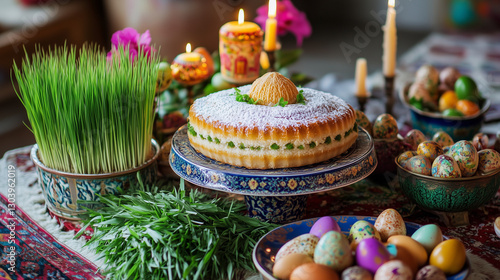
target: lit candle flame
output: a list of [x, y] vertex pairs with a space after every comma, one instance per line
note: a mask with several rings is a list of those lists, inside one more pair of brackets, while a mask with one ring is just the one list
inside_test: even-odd
[[238, 24], [242, 24], [244, 21], [244, 13], [243, 9], [240, 9], [239, 11], [238, 20]]
[[268, 17], [271, 18], [275, 18], [276, 14], [276, 0], [269, 0]]
[[186, 53], [191, 53], [191, 44], [189, 43], [187, 43], [186, 48]]
[[395, 6], [395, 0], [388, 0], [388, 6], [394, 8]]

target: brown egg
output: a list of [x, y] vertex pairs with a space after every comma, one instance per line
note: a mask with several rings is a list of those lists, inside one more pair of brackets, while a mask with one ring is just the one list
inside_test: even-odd
[[339, 280], [339, 277], [336, 271], [325, 265], [318, 264], [314, 263], [308, 263], [300, 266], [293, 270], [292, 274], [290, 276], [290, 280]]
[[304, 264], [309, 263], [313, 263], [313, 259], [309, 256], [305, 254], [296, 253], [292, 253], [283, 257], [276, 262], [273, 267], [273, 275], [280, 279], [289, 279], [291, 274], [294, 269]]

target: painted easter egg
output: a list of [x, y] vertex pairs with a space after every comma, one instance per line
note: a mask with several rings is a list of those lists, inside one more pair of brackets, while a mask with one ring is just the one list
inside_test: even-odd
[[[408, 96], [409, 100], [415, 100], [420, 101], [428, 106], [432, 106], [435, 107], [436, 105], [435, 106], [436, 101], [434, 100], [434, 96], [427, 88], [425, 83], [423, 82], [414, 82], [410, 87], [408, 92]], [[420, 108], [416, 107], [421, 110], [424, 108]]]
[[432, 251], [437, 245], [443, 241], [443, 237], [441, 229], [437, 225], [433, 224], [428, 224], [421, 227], [412, 234], [411, 238], [415, 240], [421, 244], [426, 250], [429, 255], [430, 255]]
[[478, 166], [478, 171], [483, 174], [487, 174], [495, 171], [499, 169], [500, 169], [500, 153], [495, 150], [491, 149], [484, 149], [478, 152], [479, 159]]
[[431, 174], [431, 167], [432, 169], [431, 161], [426, 157], [422, 155], [417, 155], [407, 160], [405, 164], [404, 168], [412, 172], [413, 172], [424, 175], [430, 176]]
[[319, 239], [317, 236], [310, 234], [304, 234], [298, 236], [284, 244], [277, 253], [275, 260], [278, 261], [282, 257], [289, 254], [294, 253], [299, 253], [308, 255], [313, 258], [315, 249], [318, 243]]
[[413, 258], [417, 263], [418, 267], [424, 266], [427, 261], [428, 255], [426, 249], [417, 241], [413, 239], [409, 236], [403, 235], [395, 235], [388, 238], [387, 243], [396, 245], [396, 246], [405, 248], [409, 252]]
[[351, 266], [343, 271], [341, 275], [341, 280], [372, 280], [373, 278], [370, 272], [364, 268], [363, 268], [359, 266]]
[[419, 144], [427, 140], [425, 136], [420, 130], [416, 129], [413, 129], [409, 131], [404, 138], [404, 141], [412, 146], [412, 150], [416, 151]]
[[447, 275], [452, 275], [457, 273], [461, 270], [465, 263], [466, 259], [466, 251], [464, 246], [462, 242], [456, 239], [449, 239], [442, 242], [435, 247], [430, 256], [429, 260], [429, 264], [437, 267], [443, 271]]
[[442, 154], [443, 154], [443, 150], [439, 144], [433, 141], [425, 141], [421, 143], [420, 143], [417, 148], [417, 153], [418, 155], [422, 155], [426, 157], [430, 160], [431, 164], [435, 159], [436, 157]]
[[423, 267], [417, 272], [415, 280], [445, 280], [447, 279], [445, 273], [435, 266], [429, 265]]
[[479, 134], [474, 135], [472, 142], [473, 146], [475, 147], [478, 152], [484, 149], [487, 149], [488, 147], [489, 142], [489, 138], [486, 134], [482, 133], [477, 133]]
[[388, 114], [383, 114], [379, 116], [378, 116], [373, 125], [373, 135], [375, 139], [392, 139], [397, 138], [398, 132], [398, 126], [396, 121], [392, 115]]
[[431, 172], [433, 177], [446, 178], [460, 178], [461, 176], [461, 172], [459, 167], [456, 161], [451, 157], [447, 155], [440, 155], [433, 161]]
[[328, 266], [338, 272], [340, 272], [351, 265], [353, 262], [352, 252], [348, 241], [346, 237], [341, 233], [336, 231], [329, 231], [322, 236], [318, 243], [314, 252], [314, 259], [315, 263], [322, 264]]
[[372, 134], [372, 125], [371, 123], [365, 114], [365, 113], [359, 110], [356, 110], [356, 123], [361, 127], [365, 129], [368, 133]]
[[320, 238], [326, 233], [329, 231], [336, 231], [341, 232], [340, 228], [336, 220], [329, 216], [325, 216], [320, 218], [315, 222], [311, 228], [309, 233], [314, 235]]
[[356, 249], [356, 261], [358, 265], [364, 268], [373, 273], [377, 271], [382, 264], [390, 260], [391, 255], [382, 243], [378, 240], [374, 238], [368, 238], [360, 241]]
[[405, 166], [407, 160], [417, 155], [415, 151], [407, 151], [403, 153], [398, 157], [398, 162], [401, 166]]
[[438, 131], [433, 135], [432, 140], [433, 141], [437, 143], [442, 147], [450, 146], [454, 144], [454, 142], [450, 135], [443, 131]]
[[374, 225], [375, 229], [380, 233], [381, 240], [385, 242], [390, 236], [397, 235], [406, 235], [406, 226], [400, 213], [394, 209], [389, 208], [383, 211], [377, 218]]
[[479, 160], [477, 151], [474, 147], [470, 141], [463, 140], [454, 144], [450, 149], [451, 150], [447, 153], [456, 161], [460, 168], [462, 177], [469, 177], [474, 175], [477, 169]]
[[390, 279], [397, 280], [413, 280], [413, 275], [412, 270], [406, 265], [402, 262], [398, 260], [393, 260], [383, 264], [376, 272], [374, 276], [374, 280], [386, 280]]
[[381, 240], [381, 238], [379, 232], [375, 229], [374, 225], [367, 221], [363, 220], [359, 220], [352, 225], [349, 234], [348, 239], [351, 244], [351, 249], [355, 250], [360, 241], [367, 238], [375, 238], [379, 240]]
[[424, 84], [425, 88], [429, 91], [434, 102], [438, 101], [438, 96], [437, 89], [439, 82], [439, 72], [436, 68], [431, 65], [427, 64], [423, 65], [417, 70], [415, 80]]

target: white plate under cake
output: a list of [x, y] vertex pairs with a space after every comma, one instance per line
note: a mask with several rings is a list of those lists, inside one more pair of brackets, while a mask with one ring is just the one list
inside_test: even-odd
[[[266, 74], [252, 84], [235, 89], [224, 90], [196, 100], [190, 108], [188, 136], [191, 144], [197, 151], [210, 158], [232, 165], [255, 169], [271, 169], [303, 166], [324, 161], [341, 154], [350, 148], [355, 142], [358, 135], [358, 128], [356, 122], [355, 110], [343, 100], [331, 94], [307, 88], [298, 88], [289, 80], [280, 74], [275, 72]], [[246, 93], [257, 105], [239, 101]]]

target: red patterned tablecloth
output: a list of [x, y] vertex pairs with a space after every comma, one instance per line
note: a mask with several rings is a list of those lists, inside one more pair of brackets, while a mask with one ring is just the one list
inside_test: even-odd
[[[328, 192], [310, 195], [308, 201], [306, 218], [330, 215], [346, 215], [377, 216], [384, 210], [388, 208], [397, 209], [403, 216], [405, 220], [417, 223], [422, 225], [432, 223], [438, 224], [446, 236], [459, 239], [464, 243], [467, 250], [473, 254], [488, 262], [496, 268], [500, 268], [500, 238], [495, 234], [493, 224], [496, 217], [500, 215], [500, 190], [496, 195], [484, 208], [474, 210], [469, 213], [470, 225], [458, 227], [448, 227], [435, 215], [422, 211], [413, 205], [400, 191], [394, 176], [388, 176], [384, 178], [368, 178], [350, 186]], [[9, 154], [6, 161], [17, 166], [17, 170], [25, 174], [34, 173], [35, 170], [25, 148], [22, 152]], [[66, 224], [70, 227], [62, 230], [71, 230], [72, 224]]]

